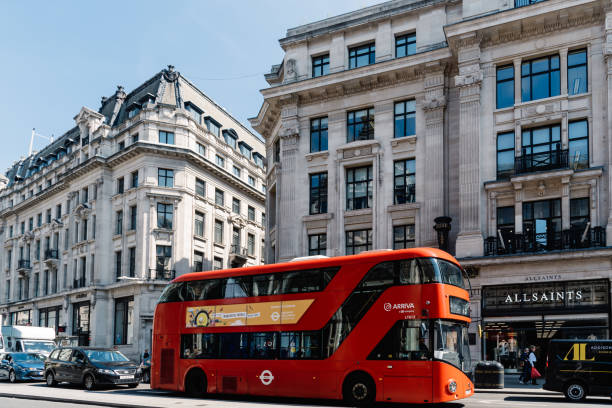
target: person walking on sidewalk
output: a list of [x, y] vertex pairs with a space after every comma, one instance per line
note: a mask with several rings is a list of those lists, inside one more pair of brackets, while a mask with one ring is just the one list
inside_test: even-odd
[[[535, 367], [535, 364], [537, 360], [535, 353], [536, 349], [535, 345], [531, 345], [530, 348], [530, 352], [528, 358], [528, 362], [529, 362], [528, 366], [530, 371]], [[530, 375], [532, 381], [532, 385], [537, 385], [536, 378]]]
[[531, 365], [529, 361], [529, 351], [530, 351], [528, 347], [526, 347], [523, 352], [520, 359], [520, 363], [522, 368], [522, 372], [519, 378], [519, 384], [527, 384], [531, 378]]

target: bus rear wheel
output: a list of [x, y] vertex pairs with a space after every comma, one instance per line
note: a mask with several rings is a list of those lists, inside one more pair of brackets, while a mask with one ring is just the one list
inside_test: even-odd
[[365, 406], [373, 403], [375, 399], [375, 385], [370, 376], [364, 373], [356, 373], [349, 376], [345, 381], [343, 387], [343, 397], [346, 402], [352, 405]]
[[189, 396], [194, 397], [202, 397], [206, 393], [207, 387], [207, 382], [206, 377], [203, 371], [199, 369], [193, 369], [186, 375], [185, 386], [185, 391]]
[[569, 382], [565, 387], [564, 393], [567, 400], [575, 402], [580, 402], [586, 399], [587, 392], [586, 388], [584, 384], [580, 382]]

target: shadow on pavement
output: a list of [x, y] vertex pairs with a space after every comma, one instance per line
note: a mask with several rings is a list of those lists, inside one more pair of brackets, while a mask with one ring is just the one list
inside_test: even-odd
[[[510, 401], [519, 403], [522, 402], [529, 402], [552, 403], [568, 402], [562, 394], [557, 395], [559, 396], [540, 396], [536, 395], [512, 396], [508, 396], [504, 398], [504, 401]], [[587, 404], [603, 404], [612, 405], [612, 401], [605, 397], [587, 397], [584, 403]], [[576, 406], [578, 407], [582, 404], [578, 404]]]

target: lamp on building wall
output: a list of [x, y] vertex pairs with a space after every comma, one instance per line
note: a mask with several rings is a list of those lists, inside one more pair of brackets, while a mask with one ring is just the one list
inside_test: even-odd
[[437, 233], [438, 246], [440, 249], [448, 252], [448, 236], [451, 229], [451, 224], [452, 218], [447, 216], [435, 217], [434, 222], [435, 224], [433, 228]]

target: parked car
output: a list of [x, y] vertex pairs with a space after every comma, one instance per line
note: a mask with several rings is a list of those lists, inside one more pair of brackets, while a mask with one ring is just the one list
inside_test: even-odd
[[547, 390], [563, 392], [567, 400], [577, 402], [583, 401], [588, 395], [597, 396], [612, 396], [612, 340], [551, 340], [548, 349], [546, 375], [546, 381], [543, 388]]
[[137, 387], [141, 377], [141, 370], [138, 364], [130, 360], [120, 352], [112, 349], [88, 347], [62, 347], [54, 350], [46, 361], [44, 370], [47, 386], [54, 386], [58, 383], [65, 382], [81, 384], [88, 390], [92, 390], [101, 385], [127, 385], [131, 388]]
[[44, 373], [44, 362], [46, 358], [43, 354], [36, 353], [11, 352], [13, 353], [4, 353], [0, 354], [0, 379], [8, 380], [12, 383], [24, 380], [35, 380], [40, 381], [44, 380], [43, 371]]

